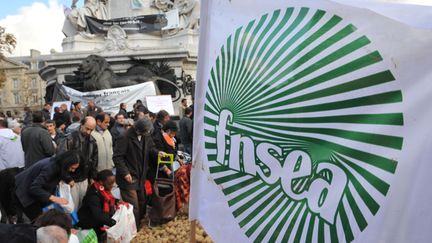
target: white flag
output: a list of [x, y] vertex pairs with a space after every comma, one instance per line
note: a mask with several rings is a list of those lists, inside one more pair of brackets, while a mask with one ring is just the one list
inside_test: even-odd
[[432, 237], [432, 189], [431, 163], [432, 133], [432, 31], [413, 28], [367, 10], [321, 0], [299, 1], [275, 0], [216, 0], [202, 2], [198, 82], [195, 101], [194, 160], [192, 179], [190, 215], [192, 219], [198, 219], [215, 242], [429, 242]]

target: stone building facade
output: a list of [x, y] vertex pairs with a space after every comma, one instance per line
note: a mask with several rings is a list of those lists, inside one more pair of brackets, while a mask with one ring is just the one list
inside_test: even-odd
[[18, 118], [22, 118], [24, 113], [24, 107], [28, 106], [32, 110], [40, 110], [44, 104], [44, 100], [43, 98], [45, 94], [46, 82], [41, 79], [38, 73], [39, 67], [39, 62], [36, 60], [39, 53], [35, 51], [36, 52], [32, 52], [32, 57], [28, 65], [11, 59], [11, 58], [4, 57], [0, 58], [0, 76], [3, 76], [3, 82], [0, 83], [0, 112], [6, 114], [9, 110], [12, 115]]

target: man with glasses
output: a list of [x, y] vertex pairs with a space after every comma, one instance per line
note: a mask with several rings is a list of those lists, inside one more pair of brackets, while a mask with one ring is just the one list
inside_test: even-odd
[[59, 147], [58, 153], [71, 150], [75, 150], [80, 152], [80, 156], [82, 156], [80, 166], [72, 175], [72, 178], [76, 184], [70, 189], [76, 210], [80, 208], [82, 201], [87, 189], [88, 185], [93, 183], [93, 181], [96, 177], [97, 173], [98, 159], [98, 150], [96, 140], [91, 135], [92, 131], [96, 128], [96, 121], [92, 116], [88, 116], [81, 120], [81, 124], [78, 130], [75, 131], [68, 135], [61, 143]]

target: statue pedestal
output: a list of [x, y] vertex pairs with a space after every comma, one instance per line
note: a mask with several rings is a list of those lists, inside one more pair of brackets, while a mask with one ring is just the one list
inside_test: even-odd
[[159, 48], [163, 49], [166, 48], [179, 47], [184, 48], [194, 56], [197, 56], [198, 44], [198, 32], [194, 30], [185, 30], [175, 35], [167, 36], [160, 36], [149, 34], [134, 34], [126, 36], [123, 38], [113, 38], [101, 36], [92, 36], [85, 33], [65, 38], [62, 44], [64, 54], [65, 52], [72, 52], [91, 51], [92, 53], [109, 54], [109, 52], [128, 51], [143, 51], [149, 48]]
[[[146, 61], [150, 63], [162, 61], [166, 62], [174, 71], [176, 76], [190, 75], [193, 81], [196, 79], [199, 34], [197, 29], [199, 17], [199, 0], [188, 0], [186, 5], [171, 6], [171, 8], [178, 8], [186, 6], [192, 7], [185, 14], [184, 10], [180, 16], [185, 24], [176, 26], [176, 33], [173, 29], [169, 34], [165, 31], [147, 33], [127, 34], [120, 26], [116, 25], [111, 26], [105, 35], [93, 35], [86, 33], [77, 33], [75, 27], [69, 23], [65, 23], [64, 33], [68, 35], [62, 42], [63, 53], [52, 53], [46, 61], [46, 66], [39, 73], [43, 79], [49, 83], [64, 83], [67, 76], [74, 75], [82, 61], [92, 54], [98, 55], [104, 57], [111, 67], [112, 71], [118, 74], [124, 73], [133, 65], [137, 63], [132, 61], [132, 59]], [[129, 17], [142, 15], [157, 14], [165, 12], [172, 9], [162, 10], [159, 5], [154, 7], [151, 3], [157, 3], [153, 0], [137, 0], [134, 5], [126, 4], [125, 1], [108, 1], [108, 14], [110, 18]], [[185, 18], [191, 21], [184, 21]], [[137, 8], [140, 3], [141, 8]], [[157, 1], [160, 3], [166, 1]]]
[[103, 56], [110, 64], [113, 70], [117, 73], [124, 73], [131, 65], [131, 58], [151, 61], [149, 62], [164, 60], [175, 70], [175, 74], [179, 77], [184, 73], [191, 76], [195, 80], [196, 74], [198, 43], [199, 33], [195, 30], [184, 30], [174, 35], [166, 36], [150, 34], [133, 34], [129, 35], [118, 33], [118, 29], [115, 35], [109, 32], [107, 36], [94, 36], [90, 38], [84, 35], [79, 34], [74, 36], [65, 38], [62, 43], [63, 47], [63, 52], [57, 53], [53, 53], [47, 61], [47, 67], [43, 69], [40, 73], [43, 79], [47, 81], [56, 80], [60, 83], [64, 83], [66, 75], [72, 75], [78, 68], [83, 59], [92, 54]]

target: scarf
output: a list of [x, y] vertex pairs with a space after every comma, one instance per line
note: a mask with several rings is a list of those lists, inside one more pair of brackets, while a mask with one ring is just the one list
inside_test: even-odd
[[111, 193], [111, 191], [106, 191], [103, 186], [99, 183], [95, 181], [93, 184], [93, 185], [97, 191], [99, 191], [103, 197], [104, 201], [103, 208], [103, 212], [107, 214], [111, 213], [110, 212], [110, 208], [114, 208], [115, 206], [115, 199]]
[[163, 132], [163, 137], [166, 143], [174, 149], [175, 149], [175, 139], [169, 136], [167, 133]]

